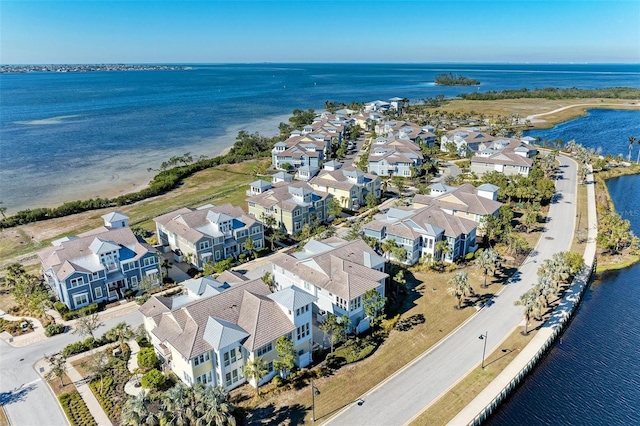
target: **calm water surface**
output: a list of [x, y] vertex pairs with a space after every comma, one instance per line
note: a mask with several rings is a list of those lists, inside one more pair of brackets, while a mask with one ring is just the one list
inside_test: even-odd
[[[640, 65], [539, 65], [471, 64], [247, 64], [243, 65], [194, 65], [192, 71], [167, 71], [15, 74], [1, 76], [0, 117], [0, 199], [10, 211], [102, 194], [101, 189], [139, 182], [146, 183], [151, 174], [146, 172], [147, 167], [156, 167], [170, 156], [188, 152], [213, 156], [233, 144], [238, 130], [259, 131], [267, 136], [277, 133], [277, 124], [285, 120], [294, 108], [323, 110], [325, 101], [364, 102], [398, 96], [416, 100], [439, 95], [452, 96], [474, 90], [482, 91], [542, 87], [566, 87], [594, 88], [618, 86], [640, 87]], [[435, 76], [444, 72], [453, 72], [481, 80], [480, 87], [438, 87], [433, 84]]]
[[[640, 419], [640, 332], [640, 263], [629, 268], [605, 274], [586, 291], [583, 301], [574, 318], [559, 341], [554, 345], [547, 356], [493, 417], [487, 423], [492, 426], [535, 425], [639, 425]], [[609, 180], [608, 186], [617, 210], [623, 218], [629, 220], [635, 233], [640, 235], [640, 174]]]

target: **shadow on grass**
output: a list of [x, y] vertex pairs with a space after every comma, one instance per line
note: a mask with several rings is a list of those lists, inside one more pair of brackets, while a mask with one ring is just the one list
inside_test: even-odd
[[249, 425], [272, 424], [280, 424], [299, 425], [304, 424], [305, 415], [307, 410], [302, 405], [298, 404], [276, 408], [274, 404], [272, 403], [264, 407], [258, 408], [251, 411], [244, 420], [244, 424]]

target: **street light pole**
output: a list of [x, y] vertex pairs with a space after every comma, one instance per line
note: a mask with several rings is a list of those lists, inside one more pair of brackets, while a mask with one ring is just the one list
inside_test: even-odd
[[320, 391], [316, 388], [312, 378], [311, 382], [312, 400], [312, 422], [316, 422], [315, 411], [315, 396], [320, 394]]
[[480, 368], [484, 369], [485, 367], [485, 363], [484, 365], [485, 359], [486, 345], [488, 333], [488, 331], [484, 332], [486, 333], [480, 335], [478, 339], [483, 340], [483, 344], [482, 363], [482, 367]]

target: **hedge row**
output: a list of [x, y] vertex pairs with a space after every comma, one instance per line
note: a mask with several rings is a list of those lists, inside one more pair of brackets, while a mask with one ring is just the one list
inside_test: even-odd
[[71, 392], [62, 394], [58, 398], [68, 419], [72, 426], [90, 426], [97, 425], [96, 422], [78, 391], [73, 391]]
[[70, 320], [75, 319], [98, 312], [100, 308], [99, 304], [94, 302], [82, 308], [74, 310], [69, 310], [65, 304], [61, 302], [55, 302], [54, 305], [54, 309], [59, 312], [63, 319], [67, 321]]

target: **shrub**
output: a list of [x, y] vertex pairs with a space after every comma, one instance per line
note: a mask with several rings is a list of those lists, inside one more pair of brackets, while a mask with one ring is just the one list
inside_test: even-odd
[[163, 385], [166, 379], [164, 375], [157, 369], [153, 369], [148, 372], [142, 376], [141, 383], [144, 388], [151, 389], [157, 389]]
[[138, 344], [140, 348], [151, 347], [153, 347], [152, 346], [145, 335], [143, 334], [136, 337], [135, 340]]
[[59, 311], [64, 320], [70, 320], [92, 314], [98, 311], [99, 307], [98, 303], [93, 303], [82, 308], [74, 310], [68, 310], [64, 312]]
[[62, 354], [66, 357], [80, 353], [84, 352], [90, 349], [83, 343], [85, 342], [75, 342], [68, 345], [62, 350]]
[[58, 301], [53, 304], [54, 309], [58, 312], [58, 313], [63, 314], [69, 311], [68, 307], [63, 303]]
[[283, 384], [283, 380], [281, 376], [279, 375], [275, 375], [272, 380], [272, 382], [274, 385], [279, 387], [280, 386]]
[[146, 370], [155, 368], [158, 363], [158, 359], [153, 348], [154, 347], [144, 347], [138, 352], [137, 357], [138, 365], [142, 368]]
[[143, 295], [135, 298], [136, 303], [140, 305], [142, 305], [147, 301], [148, 301], [151, 296], [151, 295], [147, 293]]
[[64, 324], [52, 324], [45, 327], [45, 335], [48, 337], [63, 333], [65, 329], [66, 328]]
[[96, 423], [79, 393], [76, 391], [72, 391], [72, 392], [61, 394], [58, 398], [67, 418], [72, 426], [94, 426]]

